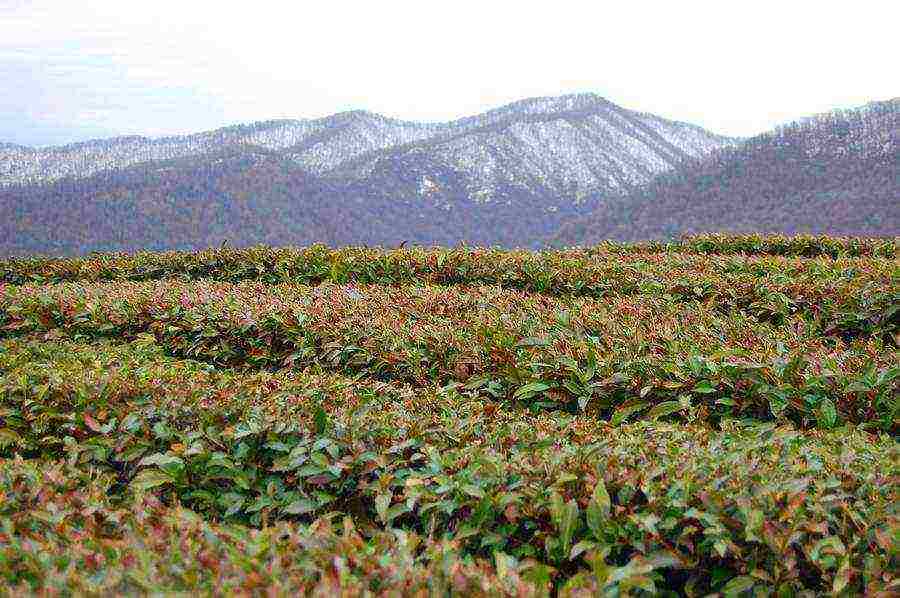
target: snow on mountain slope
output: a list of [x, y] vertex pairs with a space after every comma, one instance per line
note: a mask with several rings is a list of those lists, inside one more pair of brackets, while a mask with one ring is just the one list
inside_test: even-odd
[[[591, 93], [549, 98], [534, 98], [447, 123], [411, 123], [361, 111], [347, 112], [316, 120], [263, 122], [190, 135], [157, 139], [128, 137], [39, 149], [12, 147], [0, 149], [0, 228], [6, 253], [80, 253], [94, 248], [201, 247], [219, 234], [238, 246], [260, 242], [307, 243], [318, 240], [336, 245], [409, 243], [538, 246], [567, 220], [593, 212], [604, 197], [622, 195], [660, 173], [736, 141], [687, 124], [627, 110]], [[280, 213], [269, 231], [264, 222]]]
[[[465, 132], [438, 135], [426, 141], [369, 153], [331, 171], [331, 178], [352, 180], [412, 195], [423, 187], [479, 201], [489, 201], [503, 188], [513, 188], [555, 196], [557, 200], [577, 203], [590, 194], [623, 192], [688, 159], [704, 155], [718, 148], [733, 144], [735, 140], [711, 134], [697, 127], [623, 109], [597, 96], [583, 95], [523, 101], [457, 126]], [[433, 179], [439, 171], [445, 174], [445, 186]], [[446, 189], [450, 177], [454, 180], [453, 189]]]
[[566, 222], [552, 239], [560, 245], [590, 245], [606, 239], [626, 240], [663, 239], [702, 232], [769, 233], [790, 234], [805, 233], [858, 236], [895, 236], [900, 234], [900, 183], [897, 141], [900, 137], [900, 100], [896, 99], [857, 108], [816, 115], [755, 137], [735, 147], [725, 147], [663, 173], [628, 194], [600, 202], [595, 213]]
[[289, 153], [312, 170], [321, 171], [335, 166], [342, 161], [364, 152], [425, 138], [431, 134], [431, 128], [410, 123], [393, 123], [374, 115], [359, 113], [344, 113], [321, 119], [269, 121], [231, 127], [190, 135], [165, 137], [156, 139], [134, 136], [84, 142], [49, 148], [0, 147], [0, 184], [22, 184], [48, 182], [67, 177], [81, 178], [107, 170], [127, 167], [147, 162], [211, 154], [231, 147], [254, 146], [276, 151], [292, 148]]
[[[482, 158], [491, 161], [494, 152], [527, 151], [526, 163], [518, 166], [515, 178], [521, 179], [529, 169], [527, 163], [540, 164], [541, 173], [562, 168], [556, 175], [559, 184], [585, 188], [599, 179], [616, 179], [611, 185], [639, 182], [683, 154], [695, 156], [729, 141], [699, 128], [625, 110], [591, 93], [549, 98], [531, 98], [475, 116], [446, 123], [418, 123], [393, 119], [363, 111], [346, 112], [319, 119], [266, 121], [195, 134], [151, 139], [137, 136], [121, 137], [38, 149], [0, 144], [0, 185], [43, 183], [65, 178], [82, 178], [100, 172], [147, 162], [210, 154], [232, 147], [255, 146], [283, 153], [314, 174], [323, 174], [336, 169], [365, 154], [421, 142], [449, 144], [437, 151], [458, 166], [472, 171], [472, 181], [483, 193], [489, 193], [492, 165], [480, 162]], [[615, 171], [617, 163], [624, 158], [624, 173], [617, 176], [601, 167], [597, 160], [610, 162], [608, 170]], [[490, 128], [508, 130], [506, 142], [483, 134]], [[459, 139], [474, 132], [478, 140]], [[527, 123], [551, 121], [542, 126]], [[608, 148], [597, 147], [612, 142]]]

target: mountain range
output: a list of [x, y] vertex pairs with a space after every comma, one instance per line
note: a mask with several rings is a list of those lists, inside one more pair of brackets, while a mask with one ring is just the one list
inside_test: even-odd
[[[869, 225], [849, 224], [844, 228], [874, 233], [896, 231], [896, 100], [821, 119], [748, 140], [720, 136], [692, 125], [625, 109], [591, 93], [524, 100], [475, 116], [446, 123], [413, 123], [357, 110], [319, 119], [267, 121], [190, 135], [164, 138], [121, 137], [42, 149], [0, 143], [0, 254], [78, 254], [96, 250], [195, 249], [221, 244], [360, 244], [466, 244], [538, 247], [551, 243], [588, 243], [603, 238], [659, 238], [704, 227], [742, 231], [765, 213], [745, 196], [768, 159], [766, 205], [799, 204], [815, 196], [822, 206], [867, 201], [877, 207], [861, 211]], [[742, 183], [721, 184], [722, 172], [743, 174]], [[827, 127], [848, 129], [844, 134], [824, 135]]]
[[590, 245], [606, 239], [625, 241], [657, 239], [707, 232], [798, 234], [822, 234], [852, 236], [900, 236], [900, 165], [897, 142], [900, 131], [900, 99], [872, 103], [859, 108], [817, 115], [689, 161], [620, 196], [608, 197], [593, 214], [566, 223], [555, 237], [555, 245]]

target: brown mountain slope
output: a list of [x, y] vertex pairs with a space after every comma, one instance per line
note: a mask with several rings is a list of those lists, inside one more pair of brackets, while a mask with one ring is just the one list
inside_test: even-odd
[[604, 239], [627, 240], [663, 239], [691, 233], [710, 232], [810, 233], [839, 235], [894, 236], [900, 234], [900, 186], [897, 145], [900, 99], [870, 104], [858, 109], [817, 116], [749, 140], [738, 147], [722, 149], [702, 159], [690, 161], [682, 168], [660, 175], [650, 183], [622, 197], [607, 200], [591, 215], [566, 223], [552, 240], [555, 245], [592, 244]]

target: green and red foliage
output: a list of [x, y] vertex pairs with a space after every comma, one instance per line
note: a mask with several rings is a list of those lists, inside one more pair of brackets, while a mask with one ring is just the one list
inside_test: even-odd
[[320, 244], [304, 248], [259, 246], [240, 249], [224, 248], [195, 252], [153, 252], [93, 254], [87, 257], [64, 258], [35, 256], [0, 260], [0, 281], [9, 283], [120, 280], [192, 279], [211, 278], [230, 281], [252, 280], [314, 284], [324, 281], [380, 284], [429, 283], [438, 284], [494, 284], [536, 292], [598, 295], [618, 288], [613, 284], [602, 285], [610, 277], [632, 289], [642, 284], [665, 283], [659, 273], [705, 275], [739, 274], [792, 276], [796, 274], [825, 275], [837, 269], [879, 266], [878, 260], [856, 261], [782, 260], [765, 257], [896, 258], [898, 239], [701, 235], [667, 243], [653, 242], [637, 244], [605, 243], [594, 247], [538, 252], [477, 248], [425, 248], [387, 249], [352, 247], [332, 250]]
[[[621, 247], [619, 253], [591, 250], [541, 254], [469, 250], [248, 250], [231, 254], [168, 254], [143, 272], [152, 255], [48, 263], [39, 285], [37, 270], [7, 268], [0, 306], [0, 580], [13, 594], [173, 592], [428, 595], [801, 595], [822, 593], [888, 595], [898, 592], [898, 383], [896, 261], [883, 257], [799, 258], [703, 255]], [[230, 277], [213, 256], [249, 256], [247, 270]], [[292, 266], [278, 273], [276, 255], [292, 256]]]
[[866, 239], [854, 237], [837, 237], [806, 235], [787, 236], [779, 235], [742, 235], [704, 234], [684, 237], [681, 241], [668, 244], [647, 243], [636, 246], [658, 247], [668, 251], [675, 250], [711, 254], [777, 255], [781, 256], [809, 258], [823, 256], [836, 257], [878, 257], [893, 258], [897, 256], [897, 238], [878, 238]]

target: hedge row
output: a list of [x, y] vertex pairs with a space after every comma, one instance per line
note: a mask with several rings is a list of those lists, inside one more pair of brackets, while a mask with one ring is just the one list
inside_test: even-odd
[[827, 256], [836, 258], [840, 256], [893, 258], [897, 256], [898, 238], [875, 238], [839, 237], [808, 235], [766, 235], [702, 234], [683, 237], [678, 241], [667, 243], [654, 242], [638, 243], [633, 246], [642, 250], [668, 252], [691, 252], [709, 254], [773, 255], [795, 257], [812, 257]]
[[[355, 529], [351, 518], [322, 518], [309, 525], [282, 521], [262, 529], [208, 522], [186, 508], [166, 506], [150, 493], [126, 502], [109, 500], [109, 491], [114, 482], [109, 476], [69, 466], [64, 462], [0, 460], [0, 514], [5, 524], [0, 536], [0, 579], [7, 595], [153, 595], [186, 594], [294, 596], [427, 595], [504, 596], [548, 596], [553, 568], [531, 560], [520, 561], [502, 554], [490, 560], [462, 555], [453, 541], [437, 541], [400, 530], [385, 531], [366, 538]], [[629, 570], [623, 567], [616, 580], [604, 584], [611, 590], [641, 582], [645, 587], [653, 568], [638, 558]], [[576, 594], [564, 590], [560, 596]]]
[[[70, 341], [5, 341], [1, 397], [4, 419], [2, 455], [36, 458], [38, 465], [5, 462], [0, 467], [0, 490], [3, 494], [0, 572], [11, 586], [130, 589], [258, 588], [276, 584], [307, 589], [327, 582], [351, 589], [407, 591], [432, 582], [478, 593], [477, 575], [485, 575], [483, 590], [513, 594], [533, 583], [606, 591], [678, 592], [686, 595], [773, 588], [788, 595], [801, 591], [889, 592], [897, 590], [897, 446], [894, 439], [852, 431], [799, 433], [791, 427], [724, 422], [719, 434], [704, 426], [642, 422], [612, 426], [589, 416], [495, 408], [457, 387], [416, 390], [309, 374], [246, 374], [208, 370], [201, 364], [170, 359], [148, 341], [119, 346], [98, 343], [74, 352]], [[331, 513], [352, 518], [353, 528], [340, 536], [304, 524]], [[150, 494], [170, 505], [177, 501], [208, 519], [206, 524], [180, 510], [161, 507]], [[266, 528], [259, 533], [220, 525], [220, 520]]]
[[[896, 260], [877, 257], [841, 257], [837, 259], [800, 259], [766, 256], [692, 254], [667, 251], [667, 246], [649, 247], [645, 250], [615, 251], [607, 247], [539, 252], [462, 248], [412, 248], [395, 250], [360, 248], [332, 249], [320, 245], [303, 248], [275, 248], [263, 246], [241, 249], [219, 249], [192, 253], [178, 252], [123, 254], [99, 254], [83, 258], [28, 258], [0, 260], [0, 282], [15, 284], [75, 281], [184, 279], [251, 280], [313, 284], [325, 281], [388, 284], [427, 282], [434, 284], [499, 284], [505, 287], [554, 294], [571, 293], [591, 296], [665, 288], [678, 290], [680, 284], [692, 289], [691, 278], [700, 278], [704, 288], [717, 286], [717, 282], [782, 280], [839, 280], [855, 277], [884, 279], [897, 276]], [[701, 247], [707, 241], [696, 241]]]
[[106, 256], [91, 260], [58, 261], [51, 265], [39, 263], [32, 272], [25, 266], [0, 266], [0, 277], [17, 284], [32, 281], [44, 283], [66, 280], [159, 280], [171, 278], [194, 280], [288, 282], [296, 284], [345, 283], [402, 285], [417, 284], [460, 285], [497, 285], [507, 289], [556, 296], [577, 296], [597, 299], [631, 295], [667, 296], [680, 301], [712, 302], [724, 312], [740, 310], [778, 323], [798, 311], [833, 322], [833, 332], [850, 336], [882, 332], [889, 336], [900, 330], [900, 269], [895, 261], [872, 259], [812, 260], [649, 254], [634, 256], [589, 256], [582, 253], [539, 253], [483, 250], [403, 250], [399, 251], [357, 250], [329, 251], [321, 246], [301, 250], [260, 248], [192, 254], [183, 253], [153, 254], [119, 258]]
[[739, 312], [726, 314], [706, 304], [677, 302], [661, 297], [627, 297], [613, 300], [557, 299], [494, 288], [386, 287], [261, 285], [164, 282], [13, 288], [0, 297], [0, 328], [16, 334], [55, 330], [72, 336], [133, 338], [149, 334], [172, 355], [195, 358], [222, 366], [268, 368], [316, 366], [346, 373], [417, 384], [460, 382], [483, 393], [545, 407], [610, 411], [625, 404], [646, 405], [688, 400], [705, 406], [712, 421], [724, 416], [787, 417], [803, 426], [856, 422], [891, 431], [896, 426], [898, 367], [894, 347], [878, 337], [846, 342], [838, 338], [820, 336], [821, 326], [797, 317], [778, 327]]

